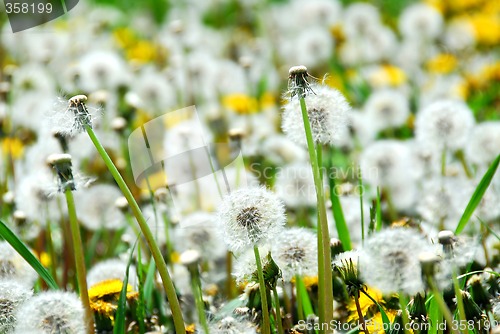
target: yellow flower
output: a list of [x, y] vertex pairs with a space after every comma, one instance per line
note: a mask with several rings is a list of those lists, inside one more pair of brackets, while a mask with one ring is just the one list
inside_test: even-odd
[[222, 99], [222, 103], [224, 107], [238, 114], [249, 114], [258, 112], [258, 104], [256, 99], [242, 93], [235, 93], [233, 94], [227, 95]]
[[174, 263], [179, 263], [180, 261], [180, 255], [179, 253], [174, 251], [175, 252], [172, 252], [170, 257], [173, 264]]
[[275, 95], [269, 92], [266, 92], [260, 97], [259, 102], [259, 103], [262, 109], [264, 109], [268, 107], [271, 107], [276, 105], [276, 99]]
[[450, 54], [442, 53], [431, 59], [426, 63], [427, 70], [433, 73], [447, 74], [451, 72], [456, 69], [458, 61], [456, 57]]
[[481, 5], [486, 1], [484, 0], [447, 0], [447, 5], [451, 10], [456, 11], [462, 11], [473, 8], [473, 7], [477, 7]]
[[499, 15], [492, 14], [486, 13], [479, 13], [470, 17], [469, 21], [472, 25], [474, 29], [477, 42], [481, 44], [490, 45], [495, 45], [500, 42], [500, 19]]
[[119, 28], [117, 29], [113, 32], [113, 36], [116, 41], [120, 47], [125, 48], [126, 48], [130, 47], [136, 43], [137, 39], [135, 33], [130, 28], [124, 27], [123, 28]]
[[[384, 329], [384, 325], [381, 312], [377, 312], [372, 318], [366, 321], [367, 327], [367, 329], [370, 334], [385, 333]], [[393, 323], [394, 320], [397, 314], [396, 310], [387, 309], [385, 310], [384, 310], [390, 322]]]
[[[310, 287], [317, 286], [318, 284], [318, 276], [306, 276], [302, 277], [302, 280], [306, 289], [310, 290], [312, 288]], [[295, 277], [292, 277], [291, 282], [295, 284]]]
[[368, 80], [373, 87], [392, 86], [396, 87], [401, 85], [405, 83], [407, 79], [406, 75], [404, 71], [398, 67], [393, 65], [387, 64], [381, 66], [370, 74]]
[[39, 259], [41, 263], [44, 267], [50, 267], [51, 263], [51, 259], [48, 253], [46, 252], [41, 252], [39, 256]]
[[185, 326], [186, 333], [188, 334], [192, 334], [196, 333], [196, 328], [195, 324], [192, 324]]
[[[376, 307], [375, 303], [363, 293], [360, 293], [359, 300], [360, 308], [363, 316], [366, 316], [370, 310]], [[382, 294], [379, 290], [369, 287], [365, 290], [367, 294], [380, 304], [383, 303], [383, 298]], [[357, 320], [358, 318], [357, 310], [354, 298], [351, 298], [351, 300], [347, 306], [348, 310], [349, 310], [350, 316], [348, 317], [348, 321]]]
[[[90, 303], [92, 310], [106, 316], [112, 318], [114, 312], [117, 308], [117, 304], [123, 286], [123, 282], [117, 279], [110, 280], [106, 280], [93, 285], [88, 291]], [[126, 298], [128, 300], [137, 298], [138, 294], [137, 292], [133, 291], [132, 287], [128, 283]]]
[[131, 60], [141, 63], [146, 63], [151, 62], [155, 60], [157, 55], [157, 46], [153, 43], [145, 40], [141, 40], [126, 49], [126, 59]]
[[6, 137], [8, 138], [4, 138], [1, 145], [3, 154], [12, 157], [12, 159], [17, 159], [22, 157], [24, 152], [24, 146], [21, 140], [17, 138], [12, 138]]

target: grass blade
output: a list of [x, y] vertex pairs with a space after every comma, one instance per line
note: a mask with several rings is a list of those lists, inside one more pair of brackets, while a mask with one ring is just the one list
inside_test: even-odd
[[113, 332], [115, 334], [119, 334], [126, 333], [125, 327], [125, 320], [126, 322], [125, 314], [127, 298], [127, 292], [129, 273], [130, 266], [132, 262], [133, 258], [134, 251], [138, 241], [137, 239], [132, 248], [129, 260], [127, 264], [125, 276], [122, 288], [118, 302], [118, 308], [117, 308], [115, 320]]
[[376, 210], [376, 224], [375, 229], [377, 232], [381, 230], [382, 226], [382, 216], [381, 207], [380, 194], [380, 190], [377, 186]]
[[47, 270], [18, 237], [10, 230], [6, 224], [0, 221], [0, 236], [4, 238], [16, 251], [20, 255], [22, 256], [47, 284], [50, 288], [55, 290], [59, 289], [58, 285], [54, 279]]
[[500, 163], [500, 155], [499, 154], [495, 160], [492, 163], [483, 177], [476, 188], [456, 228], [455, 233], [457, 235], [463, 231], [470, 219], [474, 211], [479, 204], [491, 182]]
[[348, 251], [352, 249], [351, 241], [348, 227], [346, 222], [344, 216], [339, 196], [336, 190], [336, 186], [334, 178], [329, 176], [330, 198], [332, 205], [332, 209], [336, 227], [338, 235], [343, 247], [344, 251]]

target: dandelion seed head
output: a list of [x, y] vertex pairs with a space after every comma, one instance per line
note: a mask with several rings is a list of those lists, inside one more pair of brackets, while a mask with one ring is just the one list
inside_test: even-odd
[[283, 135], [272, 135], [265, 139], [260, 148], [260, 153], [263, 155], [273, 163], [279, 166], [294, 162], [305, 161], [307, 157], [307, 153], [304, 148]]
[[281, 233], [278, 238], [273, 241], [271, 252], [273, 258], [278, 266], [282, 271], [283, 279], [289, 281], [297, 274], [301, 276], [317, 276], [317, 236], [312, 232], [306, 229], [298, 228], [290, 228]]
[[375, 91], [371, 94], [365, 104], [364, 108], [367, 116], [374, 122], [377, 129], [382, 129], [390, 127], [397, 127], [403, 125], [407, 119], [410, 113], [408, 102], [408, 100], [404, 94], [399, 91], [390, 89], [383, 89]]
[[32, 267], [14, 250], [10, 244], [5, 241], [0, 241], [0, 279], [8, 279], [17, 281], [19, 283], [29, 287], [33, 286], [38, 276]]
[[380, 14], [378, 9], [373, 4], [356, 2], [349, 5], [346, 9], [344, 13], [344, 17], [343, 28], [344, 32], [349, 39], [353, 39], [362, 36], [366, 35], [370, 30], [380, 25]]
[[[125, 277], [127, 267], [127, 263], [121, 260], [117, 259], [108, 259], [97, 263], [88, 271], [87, 276], [87, 280], [88, 286], [92, 286], [102, 281], [115, 279], [123, 281]], [[128, 282], [132, 287], [136, 288], [138, 282], [136, 272], [136, 267], [132, 264], [129, 269], [129, 275]]]
[[15, 326], [17, 321], [16, 314], [18, 307], [32, 296], [32, 290], [13, 280], [0, 279], [0, 333], [11, 333]]
[[[247, 282], [253, 282], [256, 278], [255, 273], [257, 272], [257, 268], [255, 256], [253, 249], [248, 249], [239, 256], [236, 259], [232, 275], [234, 276], [236, 283], [241, 284]], [[271, 249], [267, 245], [259, 246], [259, 251], [261, 262], [263, 268], [267, 265], [268, 261], [267, 255]]]
[[453, 150], [459, 149], [463, 147], [469, 137], [469, 133], [473, 128], [475, 121], [471, 110], [465, 103], [453, 100], [439, 100], [429, 105], [420, 111], [417, 115], [415, 126], [416, 138], [424, 144], [439, 150], [446, 148]]
[[418, 254], [431, 249], [430, 245], [419, 235], [418, 231], [404, 228], [390, 229], [382, 231], [371, 236], [366, 242], [360, 253], [359, 261], [359, 265], [361, 276], [366, 283], [377, 288], [384, 293], [404, 292], [410, 295], [412, 295], [423, 290], [424, 286], [421, 276], [421, 269]]
[[482, 166], [487, 166], [495, 159], [498, 154], [498, 149], [500, 146], [500, 122], [496, 121], [492, 121], [488, 122], [483, 122], [476, 125], [473, 129], [470, 137], [465, 146], [465, 152], [469, 161]]
[[429, 41], [439, 36], [443, 28], [443, 17], [436, 9], [429, 5], [422, 3], [416, 3], [405, 8], [398, 20], [399, 30], [406, 39], [419, 39]]
[[[310, 86], [314, 94], [310, 94], [305, 97], [305, 101], [309, 120], [311, 126], [313, 142], [328, 145], [333, 145], [337, 144], [347, 125], [350, 107], [344, 96], [338, 91], [327, 86], [314, 84]], [[284, 111], [283, 116], [282, 128], [284, 132], [292, 141], [303, 146], [307, 145], [305, 132], [299, 99], [293, 99], [283, 107]]]
[[310, 165], [303, 163], [297, 163], [283, 167], [285, 168], [280, 169], [276, 176], [275, 187], [276, 193], [284, 202], [287, 206], [292, 208], [303, 207], [308, 207], [315, 206], [316, 202], [316, 191], [312, 171]]
[[18, 322], [15, 333], [23, 333], [31, 331], [46, 334], [56, 333], [75, 334], [84, 334], [86, 329], [84, 321], [84, 312], [82, 304], [79, 298], [74, 293], [55, 291], [40, 292], [19, 307], [16, 317], [24, 320]]
[[218, 219], [223, 235], [224, 239], [230, 250], [237, 252], [267, 240], [273, 238], [281, 232], [286, 221], [283, 204], [276, 195], [264, 188], [254, 187], [250, 188], [241, 188], [231, 193], [224, 198], [218, 209]]
[[237, 319], [229, 316], [209, 325], [210, 333], [219, 334], [255, 334], [256, 330], [255, 326], [251, 323], [245, 320]]

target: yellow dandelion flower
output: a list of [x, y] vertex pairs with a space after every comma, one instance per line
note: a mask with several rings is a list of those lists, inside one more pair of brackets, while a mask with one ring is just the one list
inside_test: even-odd
[[51, 263], [51, 259], [50, 255], [46, 252], [41, 252], [39, 256], [39, 259], [41, 263], [44, 267], [50, 267]]
[[[359, 300], [360, 308], [364, 317], [372, 309], [376, 308], [376, 304], [368, 297], [364, 293], [360, 293]], [[365, 292], [374, 299], [377, 303], [381, 304], [384, 302], [382, 294], [378, 289], [368, 287]], [[355, 303], [354, 298], [351, 298], [351, 300], [347, 306], [350, 316], [348, 317], [348, 321], [357, 320], [358, 318], [357, 309]]]
[[470, 17], [469, 21], [473, 26], [477, 42], [481, 44], [490, 45], [494, 45], [500, 42], [500, 19], [498, 15], [485, 13], [479, 13]]
[[140, 109], [136, 111], [135, 118], [133, 122], [133, 128], [137, 128], [140, 127], [151, 120], [152, 120], [152, 117], [147, 111]]
[[124, 27], [116, 29], [113, 33], [113, 37], [120, 47], [125, 48], [131, 47], [131, 46], [135, 44], [137, 40], [136, 35], [132, 29], [125, 27]]
[[195, 324], [192, 324], [185, 326], [186, 333], [188, 334], [192, 334], [196, 333], [196, 328]]
[[[94, 285], [88, 290], [89, 299], [92, 310], [105, 316], [112, 317], [113, 313], [117, 308], [117, 304], [123, 286], [123, 282], [117, 279], [110, 280], [105, 280]], [[132, 286], [128, 284], [127, 287], [127, 292], [126, 296], [127, 300], [135, 299], [138, 297], [138, 293], [133, 290]]]
[[371, 86], [376, 87], [391, 86], [396, 87], [401, 85], [405, 83], [407, 79], [407, 77], [404, 71], [398, 67], [390, 64], [386, 64], [381, 66], [370, 74], [368, 80], [370, 82]]
[[256, 99], [245, 94], [241, 93], [236, 93], [228, 95], [222, 98], [222, 103], [224, 107], [238, 114], [250, 114], [258, 112], [258, 104]]
[[24, 152], [24, 146], [21, 140], [17, 138], [10, 138], [8, 137], [3, 139], [1, 145], [2, 151], [4, 155], [12, 157], [12, 159], [18, 159], [22, 157]]
[[442, 13], [443, 13], [446, 11], [446, 7], [445, 0], [425, 0], [424, 2], [428, 5], [432, 7]]
[[151, 62], [155, 60], [157, 55], [157, 47], [154, 43], [144, 40], [140, 40], [131, 46], [126, 49], [126, 58], [129, 60], [135, 61], [139, 63], [146, 63]]
[[276, 105], [276, 99], [275, 95], [269, 92], [266, 92], [260, 97], [259, 102], [259, 103], [262, 109], [264, 109], [268, 107], [271, 107]]
[[432, 73], [447, 74], [455, 70], [458, 64], [458, 61], [456, 57], [450, 54], [442, 53], [431, 59], [426, 63], [426, 67], [428, 71]]
[[170, 258], [171, 258], [171, 262], [174, 263], [179, 263], [180, 261], [180, 255], [179, 253], [174, 251], [173, 253], [172, 251]]
[[462, 11], [481, 6], [485, 1], [486, 0], [448, 0], [447, 3], [447, 7], [454, 11]]
[[[377, 312], [372, 318], [367, 321], [366, 320], [367, 328], [368, 332], [371, 334], [379, 334], [377, 333], [383, 334], [385, 333], [384, 329], [384, 325], [381, 312]], [[384, 310], [387, 316], [391, 323], [393, 322], [397, 314], [397, 311], [388, 309]]]

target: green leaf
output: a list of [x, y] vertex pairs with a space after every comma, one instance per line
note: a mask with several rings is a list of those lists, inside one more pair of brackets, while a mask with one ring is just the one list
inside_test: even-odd
[[127, 290], [130, 266], [132, 262], [135, 248], [139, 239], [137, 239], [132, 248], [129, 260], [126, 268], [126, 272], [122, 288], [118, 302], [118, 308], [117, 308], [115, 320], [113, 332], [115, 334], [121, 334], [126, 333], [125, 327], [125, 320], [126, 322], [125, 316], [127, 297]]
[[377, 232], [381, 230], [382, 226], [382, 216], [380, 198], [380, 190], [377, 186], [376, 210], [376, 225], [375, 229]]
[[0, 221], [0, 236], [4, 238], [16, 251], [20, 255], [25, 259], [28, 263], [39, 275], [47, 284], [51, 289], [59, 290], [59, 288], [55, 280], [46, 269], [40, 262], [31, 252], [19, 238], [12, 232], [6, 224]]
[[349, 230], [344, 216], [339, 196], [336, 190], [335, 179], [328, 172], [330, 191], [330, 198], [332, 205], [332, 209], [336, 227], [338, 235], [343, 247], [344, 251], [348, 251], [352, 249], [351, 241], [350, 236]]
[[305, 316], [313, 315], [314, 313], [311, 302], [304, 283], [303, 284], [302, 278], [298, 275], [295, 276], [296, 280], [296, 282], [297, 294], [301, 296], [300, 297], [302, 301], [303, 309]]
[[147, 302], [147, 307], [151, 312], [152, 308], [153, 300], [152, 296], [153, 292], [155, 275], [156, 271], [156, 266], [154, 261], [150, 261], [148, 270], [146, 278], [144, 285], [144, 298]]
[[492, 163], [478, 185], [473, 194], [456, 228], [455, 233], [457, 235], [463, 231], [470, 219], [477, 206], [478, 206], [485, 193], [491, 182], [500, 163], [500, 155], [499, 154], [495, 160]]

